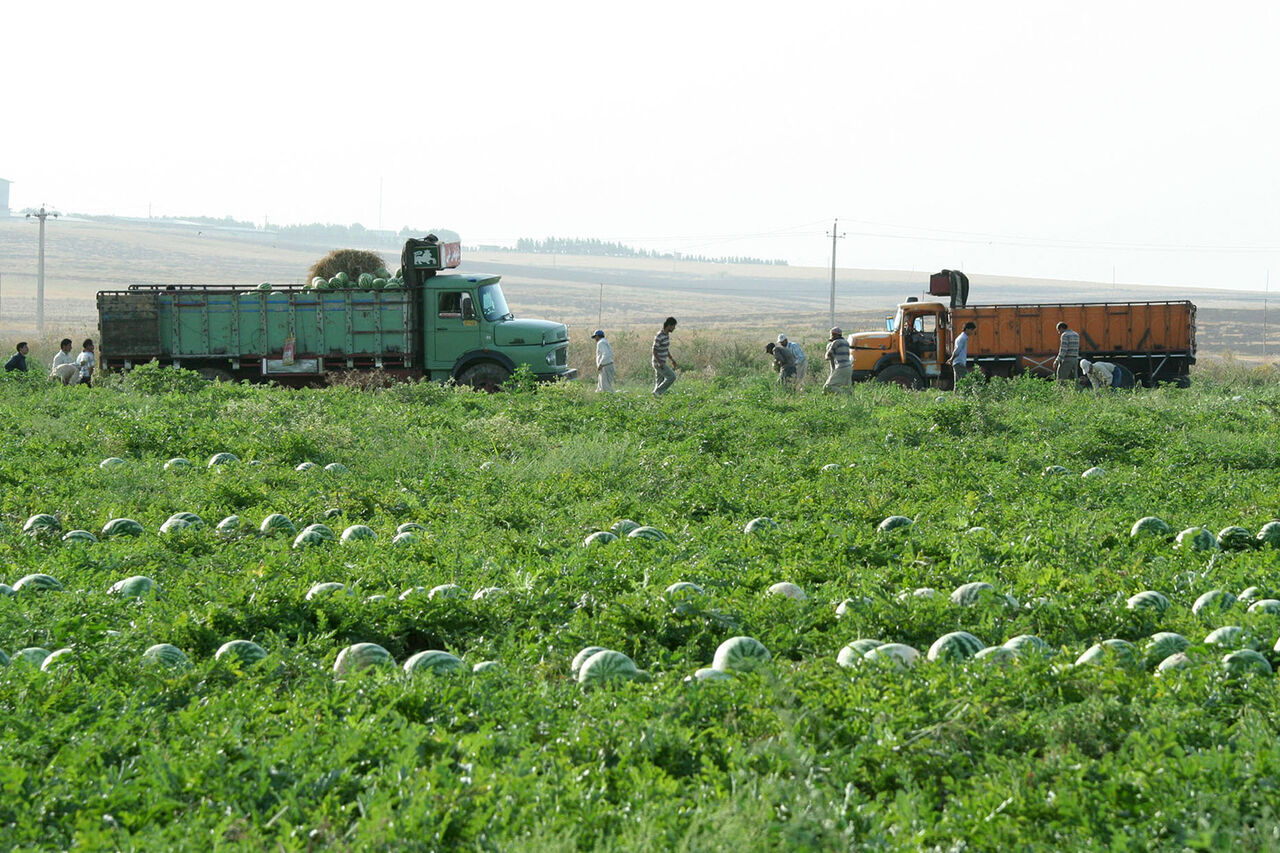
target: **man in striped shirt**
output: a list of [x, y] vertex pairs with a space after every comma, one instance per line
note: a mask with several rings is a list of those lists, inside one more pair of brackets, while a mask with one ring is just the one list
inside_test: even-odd
[[1066, 322], [1059, 322], [1056, 328], [1060, 335], [1060, 347], [1058, 355], [1054, 362], [1057, 380], [1061, 383], [1074, 383], [1078, 379], [1080, 338], [1078, 333], [1070, 329]]
[[667, 317], [660, 332], [655, 336], [652, 353], [652, 362], [655, 373], [655, 386], [653, 392], [656, 397], [665, 393], [676, 380], [677, 376], [673, 368], [678, 367], [678, 363], [670, 353], [670, 334], [676, 328], [677, 322], [674, 317]]
[[835, 327], [830, 330], [830, 339], [825, 352], [825, 356], [830, 366], [830, 374], [823, 387], [823, 392], [847, 393], [851, 391], [852, 383], [852, 362], [850, 345], [843, 335], [842, 328]]

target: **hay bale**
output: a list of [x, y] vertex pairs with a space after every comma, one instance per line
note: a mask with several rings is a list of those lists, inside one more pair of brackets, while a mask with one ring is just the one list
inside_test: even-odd
[[363, 272], [373, 274], [386, 266], [381, 256], [371, 251], [348, 249], [338, 249], [331, 252], [313, 265], [305, 280], [310, 281], [317, 276], [329, 280], [339, 272], [345, 272], [352, 281], [356, 281]]

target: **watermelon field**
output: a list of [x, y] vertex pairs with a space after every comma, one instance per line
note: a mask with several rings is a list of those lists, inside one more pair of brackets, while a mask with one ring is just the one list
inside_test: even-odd
[[191, 373], [145, 367], [87, 388], [50, 387], [37, 376], [0, 374], [0, 845], [6, 849], [767, 850], [1278, 849], [1280, 833], [1280, 503], [1280, 386], [1201, 379], [1190, 389], [1090, 395], [1036, 380], [968, 382], [948, 396], [867, 383], [845, 398], [777, 391], [767, 377], [687, 377], [659, 400], [638, 387], [604, 398], [582, 383], [488, 395], [426, 383], [293, 391], [203, 382]]

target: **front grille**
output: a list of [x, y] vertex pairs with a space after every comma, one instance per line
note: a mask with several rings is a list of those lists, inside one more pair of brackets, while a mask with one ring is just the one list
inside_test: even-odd
[[563, 366], [567, 365], [567, 347], [562, 347], [557, 349], [555, 355], [557, 366]]

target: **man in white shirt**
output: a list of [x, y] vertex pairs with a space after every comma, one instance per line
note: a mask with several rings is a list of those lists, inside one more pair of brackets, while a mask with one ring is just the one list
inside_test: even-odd
[[789, 341], [785, 334], [779, 334], [776, 345], [785, 347], [790, 350], [795, 357], [795, 380], [798, 385], [804, 378], [807, 366], [807, 358], [803, 350], [798, 343]]
[[1089, 380], [1094, 391], [1114, 387], [1116, 379], [1116, 365], [1106, 362], [1091, 362], [1086, 359], [1081, 359], [1079, 363], [1080, 374]]
[[596, 329], [591, 336], [596, 342], [596, 361], [598, 376], [597, 393], [614, 393], [615, 368], [614, 357], [611, 346], [605, 338], [605, 331]]
[[76, 363], [79, 369], [79, 383], [88, 387], [92, 387], [91, 381], [96, 361], [94, 353], [94, 343], [92, 339], [86, 339], [83, 343], [82, 352], [76, 357]]
[[970, 333], [976, 333], [976, 324], [971, 321], [965, 324], [960, 334], [954, 339], [953, 352], [950, 362], [952, 366], [954, 379], [953, 384], [953, 390], [957, 388], [960, 382], [970, 371], [967, 361], [967, 350]]
[[66, 386], [78, 383], [80, 370], [76, 363], [76, 357], [72, 353], [72, 339], [64, 338], [60, 343], [60, 350], [54, 357], [50, 377], [58, 380]]

